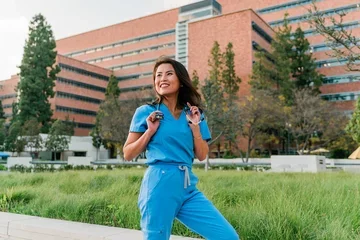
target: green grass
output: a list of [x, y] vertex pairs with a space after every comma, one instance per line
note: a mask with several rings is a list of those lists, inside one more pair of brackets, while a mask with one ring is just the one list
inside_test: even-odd
[[[360, 175], [345, 173], [301, 174], [280, 174], [230, 171], [211, 171], [206, 173], [202, 170], [195, 170], [200, 180], [198, 186], [214, 203], [236, 229], [243, 239], [360, 239]], [[140, 216], [137, 207], [137, 198], [144, 169], [114, 169], [116, 170], [86, 171], [74, 171], [50, 173], [14, 173], [6, 175], [0, 175], [0, 210], [24, 214], [113, 226], [128, 228], [139, 229], [139, 220]], [[176, 221], [173, 230], [173, 234], [188, 236], [196, 236]]]

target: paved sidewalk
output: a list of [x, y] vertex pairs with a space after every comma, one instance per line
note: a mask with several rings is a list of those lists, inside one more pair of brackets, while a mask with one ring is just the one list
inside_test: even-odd
[[[24, 215], [0, 212], [0, 240], [64, 240], [62, 239], [71, 240], [137, 240], [141, 240], [143, 239], [141, 231], [129, 229], [110, 227], [99, 225], [89, 224], [45, 218], [36, 217]], [[190, 240], [194, 238], [188, 238], [177, 236], [172, 236], [170, 240]]]

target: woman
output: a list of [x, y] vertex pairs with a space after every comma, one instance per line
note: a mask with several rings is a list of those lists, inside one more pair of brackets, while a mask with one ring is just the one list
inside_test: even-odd
[[229, 240], [239, 239], [235, 230], [206, 197], [196, 188], [197, 178], [191, 170], [193, 160], [195, 156], [200, 160], [205, 160], [209, 150], [207, 143], [211, 138], [207, 124], [199, 108], [201, 97], [192, 85], [188, 72], [182, 64], [169, 58], [160, 58], [155, 65], [153, 72], [154, 88], [157, 94], [157, 99], [154, 104], [140, 106], [136, 111], [132, 120], [128, 137], [124, 147], [124, 159], [131, 160], [146, 149], [147, 162], [149, 166], [144, 176], [140, 191], [138, 204], [141, 214], [141, 227], [144, 234], [144, 239], [151, 240], [166, 240], [170, 238], [173, 221], [176, 218], [192, 230], [207, 239], [214, 240], [224, 239]]

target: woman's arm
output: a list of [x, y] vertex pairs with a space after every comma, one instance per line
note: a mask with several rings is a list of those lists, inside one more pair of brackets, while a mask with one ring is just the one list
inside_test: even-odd
[[159, 126], [160, 122], [158, 118], [156, 118], [156, 112], [151, 113], [146, 120], [147, 126], [147, 130], [143, 133], [135, 132], [131, 132], [129, 133], [126, 141], [123, 148], [124, 155], [124, 159], [128, 161], [132, 160], [134, 158], [144, 151], [151, 138], [156, 132]]
[[209, 148], [207, 142], [204, 140], [203, 139], [200, 130], [200, 126], [198, 125], [191, 124], [192, 126], [191, 127], [193, 135], [194, 143], [194, 148], [195, 156], [201, 161], [205, 160], [207, 155], [209, 151]]
[[148, 144], [153, 134], [148, 130], [147, 129], [144, 133], [140, 133], [130, 132], [126, 141], [124, 145], [123, 151], [124, 153], [124, 158], [127, 162], [131, 160], [137, 156], [146, 149], [147, 144]]

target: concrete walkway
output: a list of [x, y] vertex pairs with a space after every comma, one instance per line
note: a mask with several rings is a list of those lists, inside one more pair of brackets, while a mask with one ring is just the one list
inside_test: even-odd
[[[143, 240], [141, 231], [128, 229], [89, 224], [67, 221], [37, 217], [8, 213], [0, 212], [0, 240], [64, 240], [62, 239], [71, 240], [124, 240]], [[176, 236], [172, 236], [170, 240], [190, 240], [194, 238], [188, 238]]]

